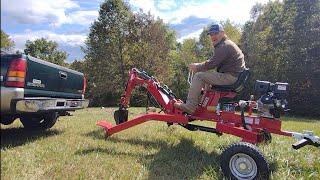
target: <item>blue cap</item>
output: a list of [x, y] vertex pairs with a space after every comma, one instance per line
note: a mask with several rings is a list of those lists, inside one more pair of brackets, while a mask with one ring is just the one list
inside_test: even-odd
[[209, 35], [209, 34], [213, 33], [217, 33], [223, 31], [224, 31], [224, 30], [221, 24], [214, 24], [210, 26], [207, 34]]

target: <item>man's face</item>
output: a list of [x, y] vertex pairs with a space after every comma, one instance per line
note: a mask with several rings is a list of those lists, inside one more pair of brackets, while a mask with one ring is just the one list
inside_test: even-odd
[[210, 33], [211, 40], [213, 44], [214, 45], [215, 45], [223, 38], [224, 34], [224, 32], [222, 31], [220, 32], [214, 33]]

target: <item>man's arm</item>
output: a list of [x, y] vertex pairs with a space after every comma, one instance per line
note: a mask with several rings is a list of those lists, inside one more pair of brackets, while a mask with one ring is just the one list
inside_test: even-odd
[[210, 59], [202, 63], [200, 63], [196, 66], [196, 70], [197, 72], [202, 71], [207, 71], [211, 69], [215, 68], [222, 62], [226, 59], [227, 59], [229, 55], [228, 48], [225, 46], [221, 47], [220, 47], [216, 49], [215, 48], [214, 54]]

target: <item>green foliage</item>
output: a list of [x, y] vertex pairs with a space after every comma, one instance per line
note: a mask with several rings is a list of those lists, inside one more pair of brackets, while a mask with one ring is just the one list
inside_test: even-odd
[[1, 49], [8, 50], [12, 49], [14, 46], [14, 42], [9, 38], [9, 34], [8, 36], [1, 28]]
[[[152, 15], [139, 12], [134, 15], [128, 4], [120, 0], [108, 0], [101, 4], [98, 19], [91, 25], [89, 36], [86, 41], [86, 46], [84, 50], [86, 54], [85, 59], [87, 67], [86, 73], [88, 76], [89, 81], [88, 98], [93, 99], [92, 104], [98, 105], [111, 104], [116, 105], [116, 101], [105, 97], [115, 97], [119, 98], [124, 91], [125, 85], [127, 81], [127, 73], [131, 68], [136, 67], [141, 70], [144, 70], [152, 75], [157, 75], [158, 80], [165, 82], [169, 81], [167, 70], [169, 66], [169, 54], [171, 49], [174, 48], [175, 36], [173, 32], [159, 19], [155, 20]], [[134, 92], [133, 103], [141, 100], [142, 92]]]
[[201, 47], [200, 52], [200, 56], [204, 57], [203, 58], [203, 60], [206, 60], [210, 58], [213, 54], [213, 48], [212, 43], [210, 38], [211, 37], [207, 35], [208, 30], [205, 27], [204, 29], [201, 33], [199, 39], [199, 47]]
[[[253, 87], [254, 81], [257, 79], [271, 81], [281, 81], [290, 83], [290, 95], [288, 98], [290, 108], [294, 114], [313, 116], [319, 116], [320, 112], [316, 104], [320, 104], [319, 76], [320, 62], [319, 58], [320, 46], [320, 29], [319, 25], [320, 13], [320, 2], [316, 0], [305, 1], [299, 0], [295, 1], [291, 0], [287, 0], [282, 3], [278, 2], [270, 2], [264, 6], [256, 5], [252, 10], [251, 20], [245, 24], [241, 42], [242, 47], [246, 55], [246, 61], [251, 70], [252, 74], [251, 82], [249, 87]], [[247, 90], [246, 94], [254, 93]]]
[[168, 75], [169, 74], [173, 75], [169, 78], [171, 79], [170, 83], [168, 83], [168, 85], [175, 94], [178, 97], [182, 99], [186, 99], [187, 95], [188, 85], [187, 81], [188, 71], [187, 65], [188, 65], [185, 59], [182, 58], [181, 53], [181, 48], [180, 46], [177, 50], [173, 50], [171, 51], [169, 56], [171, 60], [169, 71]]
[[67, 57], [67, 53], [63, 51], [58, 50], [58, 45], [57, 43], [53, 41], [49, 41], [44, 38], [40, 38], [42, 39], [37, 39], [34, 41], [27, 40], [25, 45], [26, 47], [27, 48], [23, 51], [27, 54], [40, 59], [45, 60], [49, 62], [63, 66], [67, 66], [67, 62], [66, 64], [65, 61]]
[[292, 19], [292, 35], [288, 41], [291, 45], [288, 51], [287, 57], [290, 59], [288, 66], [289, 71], [287, 75], [292, 86], [292, 93], [293, 97], [290, 99], [293, 104], [299, 104], [300, 106], [291, 108], [294, 110], [302, 113], [299, 114], [306, 115], [310, 114], [320, 116], [320, 111], [318, 106], [320, 103], [320, 70], [320, 28], [319, 24], [320, 16], [320, 1], [316, 0], [302, 1], [303, 0], [291, 1], [285, 1], [285, 7], [294, 11], [295, 13]]
[[234, 23], [233, 23], [229, 20], [225, 20], [227, 21], [222, 21], [221, 23], [224, 28], [224, 31], [225, 33], [228, 37], [230, 39], [237, 44], [241, 43], [240, 42], [241, 36], [240, 25], [238, 25]]

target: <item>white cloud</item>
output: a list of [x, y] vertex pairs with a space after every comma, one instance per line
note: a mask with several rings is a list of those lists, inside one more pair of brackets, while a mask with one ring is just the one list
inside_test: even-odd
[[189, 34], [178, 39], [177, 40], [178, 42], [182, 42], [186, 39], [194, 38], [198, 39], [200, 35], [203, 30], [204, 29], [200, 29], [198, 30], [193, 32]]
[[10, 34], [10, 39], [12, 39], [15, 43], [15, 51], [18, 50], [22, 52], [25, 48], [25, 44], [27, 40], [29, 40], [33, 41], [40, 38], [45, 38], [45, 39], [54, 41], [58, 43], [58, 47], [59, 49], [67, 52], [69, 56], [68, 57], [66, 61], [71, 62], [76, 59], [82, 59], [84, 55], [80, 48], [80, 46], [84, 46], [85, 44], [84, 43], [88, 35], [84, 34], [57, 34], [50, 31], [45, 30], [37, 31], [33, 31], [29, 29], [28, 28], [25, 32], [17, 34]]
[[155, 6], [154, 5], [154, 1], [152, 0], [129, 0], [129, 2], [132, 6], [137, 7], [143, 10], [143, 12], [149, 12], [149, 11], [154, 15], [156, 15], [158, 11], [157, 11]]
[[150, 11], [152, 15], [158, 16], [166, 22], [171, 24], [175, 24], [179, 23], [184, 19], [190, 16], [195, 16], [201, 18], [210, 18], [219, 21], [229, 19], [234, 22], [243, 24], [249, 19], [250, 15], [250, 11], [253, 5], [257, 3], [257, 2], [265, 4], [269, 0], [237, 0], [239, 1], [231, 0], [224, 0], [226, 1], [217, 0], [208, 2], [194, 1], [186, 2], [182, 4], [179, 8], [173, 11], [166, 11], [162, 12], [161, 10], [171, 8], [173, 7], [172, 1], [159, 1], [161, 6], [156, 6], [155, 0], [130, 0], [130, 4], [136, 7], [140, 8], [146, 12]]
[[[182, 23], [182, 20], [191, 16], [194, 16], [200, 18], [208, 18], [213, 20], [211, 21], [223, 21], [228, 19], [238, 24], [244, 24], [250, 17], [250, 10], [256, 3], [260, 3], [265, 4], [270, 0], [222, 0], [214, 0], [205, 2], [197, 1], [192, 1], [184, 2], [180, 7], [172, 11], [163, 11], [161, 10], [173, 9], [174, 5], [171, 0], [162, 2], [157, 4], [154, 2], [159, 2], [154, 0], [130, 0], [130, 4], [135, 7], [141, 8], [145, 12], [150, 11], [154, 16], [159, 17], [164, 20], [164, 22], [171, 24], [178, 24]], [[203, 30], [199, 29], [201, 30], [193, 31], [177, 40], [180, 42], [187, 38], [197, 38]]]
[[30, 24], [49, 23], [53, 25], [66, 21], [66, 17], [65, 12], [67, 9], [78, 8], [79, 6], [78, 4], [72, 1], [68, 0], [48, 0], [44, 1], [40, 0], [36, 1], [30, 0], [6, 0], [1, 2], [1, 10], [5, 12], [10, 20], [16, 21], [18, 23]]
[[162, 1], [158, 1], [157, 8], [161, 10], [169, 10], [177, 7], [177, 3], [176, 5], [175, 0], [160, 0]]
[[98, 11], [76, 11], [68, 15], [67, 19], [65, 23], [74, 24], [78, 24], [86, 26], [86, 25], [90, 25], [98, 16]]
[[[83, 10], [73, 11], [80, 8], [79, 3], [69, 0], [9, 0], [1, 1], [1, 9], [4, 13], [5, 17], [0, 19], [17, 23], [28, 24], [40, 24], [47, 23], [50, 25], [55, 27], [64, 24], [72, 24], [89, 25], [98, 15], [98, 10], [94, 11], [87, 11]], [[72, 9], [72, 12], [66, 12]]]
[[17, 34], [10, 34], [10, 38], [15, 42], [16, 47], [18, 50], [22, 50], [25, 48], [25, 44], [27, 40], [29, 40], [33, 41], [40, 38], [43, 38], [57, 42], [59, 44], [66, 46], [74, 46], [72, 47], [84, 45], [84, 42], [87, 36], [86, 34], [73, 34], [69, 35], [65, 34], [57, 34], [50, 31], [45, 30], [37, 31], [33, 31], [29, 29], [25, 31], [25, 32]]

